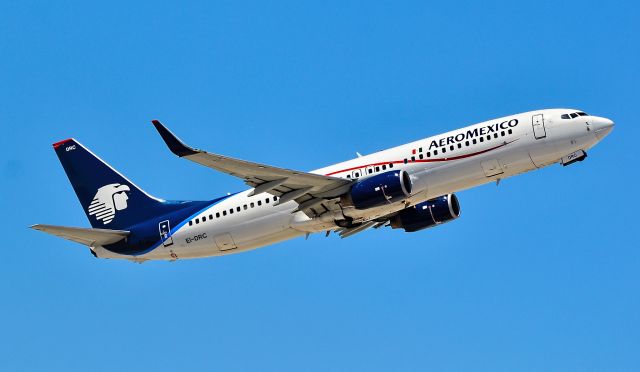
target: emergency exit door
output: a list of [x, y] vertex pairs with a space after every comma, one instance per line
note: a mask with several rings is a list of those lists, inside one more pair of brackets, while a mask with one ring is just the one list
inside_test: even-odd
[[534, 136], [537, 139], [541, 139], [546, 137], [546, 130], [545, 128], [543, 114], [540, 114], [532, 116], [532, 124], [533, 128]]

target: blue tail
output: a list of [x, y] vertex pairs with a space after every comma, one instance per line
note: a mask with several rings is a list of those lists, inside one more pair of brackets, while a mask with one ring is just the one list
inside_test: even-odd
[[145, 192], [74, 139], [69, 139], [54, 144], [53, 146], [83, 208], [92, 226], [96, 228], [125, 230], [130, 227], [153, 218], [167, 214], [177, 210], [189, 207], [193, 202], [167, 202], [151, 196]]

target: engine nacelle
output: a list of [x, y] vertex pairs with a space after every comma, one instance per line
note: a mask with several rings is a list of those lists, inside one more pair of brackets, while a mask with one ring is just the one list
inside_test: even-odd
[[380, 206], [402, 200], [410, 196], [412, 189], [411, 181], [408, 173], [403, 170], [396, 170], [383, 173], [358, 181], [351, 189], [349, 193], [342, 197], [341, 200], [344, 205], [351, 205], [358, 209], [365, 209]]
[[407, 232], [413, 232], [417, 231], [451, 221], [459, 217], [460, 213], [460, 206], [457, 198], [455, 194], [450, 194], [438, 197], [415, 205], [401, 211], [395, 216], [391, 218], [390, 223], [392, 228], [402, 228]]

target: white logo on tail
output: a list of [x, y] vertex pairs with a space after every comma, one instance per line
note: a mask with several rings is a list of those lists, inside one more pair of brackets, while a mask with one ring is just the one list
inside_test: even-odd
[[88, 209], [89, 215], [94, 216], [97, 220], [101, 220], [105, 225], [111, 222], [115, 216], [115, 212], [126, 209], [128, 197], [126, 193], [130, 188], [126, 185], [115, 183], [106, 185], [98, 189], [97, 192]]

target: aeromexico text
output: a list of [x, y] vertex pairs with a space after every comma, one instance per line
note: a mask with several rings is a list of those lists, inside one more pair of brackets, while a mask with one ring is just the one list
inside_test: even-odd
[[452, 144], [493, 133], [498, 133], [502, 130], [506, 130], [514, 127], [518, 125], [518, 119], [512, 119], [510, 120], [482, 127], [478, 127], [471, 129], [453, 136], [444, 137], [436, 141], [436, 140], [431, 141], [428, 149], [443, 147]]

